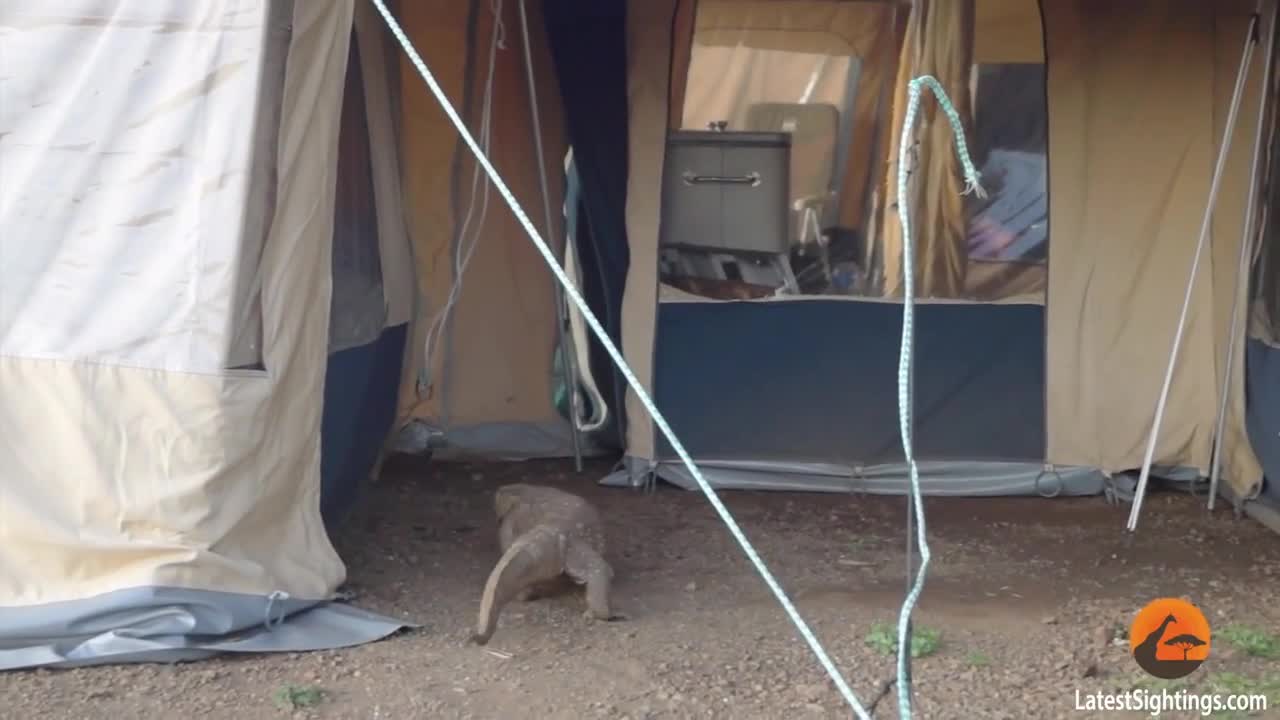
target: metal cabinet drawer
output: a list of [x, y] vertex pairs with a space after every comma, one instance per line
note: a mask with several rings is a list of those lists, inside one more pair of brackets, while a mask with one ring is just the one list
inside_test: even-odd
[[690, 131], [672, 131], [668, 139], [663, 180], [661, 242], [664, 246], [742, 253], [785, 254], [789, 248], [788, 213], [790, 153], [790, 135], [784, 133]]

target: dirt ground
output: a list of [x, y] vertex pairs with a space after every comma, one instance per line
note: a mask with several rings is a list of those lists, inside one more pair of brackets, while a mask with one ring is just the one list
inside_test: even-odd
[[[337, 538], [360, 606], [422, 624], [379, 643], [333, 652], [208, 660], [194, 664], [21, 672], [0, 676], [0, 718], [272, 718], [819, 718], [852, 716], [805, 645], [702, 495], [662, 486], [653, 494], [595, 486], [608, 467], [592, 463], [581, 477], [563, 462], [470, 465], [393, 461]], [[1204, 608], [1215, 631], [1238, 624], [1255, 630], [1253, 654], [1215, 636], [1210, 660], [1183, 684], [1193, 688], [1264, 691], [1274, 696], [1271, 717], [1280, 717], [1280, 661], [1261, 657], [1280, 649], [1280, 536], [1222, 509], [1209, 517], [1202, 497], [1168, 491], [1149, 497], [1137, 536], [1124, 532], [1127, 509], [1090, 499], [939, 499], [926, 502], [934, 560], [916, 620], [923, 656], [915, 660], [915, 718], [1088, 718], [1074, 709], [1076, 694], [1153, 687], [1115, 638], [1142, 605], [1158, 596], [1186, 596]], [[904, 498], [727, 492], [721, 496], [864, 702], [869, 702], [893, 674], [893, 659], [877, 648], [875, 623], [893, 623], [905, 588]], [[490, 496], [496, 485], [519, 480], [564, 486], [591, 498], [608, 518], [617, 605], [630, 619], [610, 624], [584, 620], [580, 595], [509, 606], [488, 648], [467, 643], [483, 581], [497, 556]], [[893, 690], [877, 705], [877, 718], [897, 717]], [[291, 689], [298, 709], [281, 709], [279, 693]]]

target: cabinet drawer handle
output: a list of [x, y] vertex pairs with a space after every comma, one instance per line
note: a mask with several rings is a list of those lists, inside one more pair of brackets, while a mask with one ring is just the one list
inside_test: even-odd
[[697, 175], [691, 171], [686, 171], [681, 174], [685, 185], [706, 184], [724, 184], [758, 186], [761, 182], [760, 174], [756, 171], [740, 176]]

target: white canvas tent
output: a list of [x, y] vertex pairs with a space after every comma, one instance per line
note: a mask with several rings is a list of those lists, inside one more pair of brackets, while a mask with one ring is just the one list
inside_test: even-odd
[[[509, 211], [473, 177], [470, 154], [363, 0], [26, 1], [0, 6], [0, 532], [0, 668], [342, 645], [382, 637], [399, 624], [327, 602], [346, 575], [325, 530], [349, 506], [381, 447], [510, 458], [570, 455], [573, 432], [556, 404], [557, 301], [545, 266]], [[900, 3], [841, 0], [533, 0], [496, 3], [430, 0], [396, 8], [402, 24], [527, 211], [567, 205], [560, 161], [573, 146], [566, 215], [549, 219], [553, 246], [572, 236], [585, 292], [645, 386], [717, 486], [903, 492], [893, 373], [901, 314], [892, 162], [906, 78], [937, 75], [983, 136], [983, 66], [1040, 66], [1045, 125], [1048, 238], [1042, 262], [966, 257], [966, 211], [944, 123], [925, 119], [917, 159], [918, 263], [917, 450], [930, 494], [1098, 493], [1106, 476], [1141, 466], [1254, 3], [1134, 2], [999, 0]], [[712, 120], [773, 122], [752, 108], [800, 74], [810, 78], [804, 100], [835, 106], [833, 178], [818, 224], [861, 237], [859, 291], [727, 301], [661, 276], [664, 159], [669, 131]], [[1253, 56], [1154, 457], [1158, 467], [1209, 473], [1219, 399], [1227, 398], [1222, 448], [1223, 491], [1240, 503], [1266, 497], [1262, 477], [1280, 475], [1280, 364], [1276, 193], [1269, 162], [1251, 183], [1254, 150], [1274, 147], [1274, 111], [1261, 114], [1266, 41]], [[639, 404], [589, 346], [569, 351], [599, 385], [627, 465], [608, 482], [685, 481]], [[1241, 238], [1258, 243], [1251, 284], [1236, 271]], [[1245, 230], [1249, 196], [1256, 195], [1260, 233]], [[1274, 2], [1266, 2], [1259, 37], [1274, 35]], [[1225, 395], [1218, 384], [1234, 337], [1233, 371]], [[588, 452], [608, 452], [608, 432], [585, 439]]]
[[[332, 339], [357, 336], [367, 317], [331, 331], [329, 311], [340, 122], [354, 7], [353, 2], [41, 2], [0, 6], [0, 387], [0, 668], [72, 662], [194, 656], [202, 652], [335, 646], [376, 639], [400, 625], [341, 606], [322, 606], [274, 632], [259, 631], [331, 597], [346, 573], [320, 519], [320, 429], [327, 354]], [[400, 228], [395, 155], [375, 152], [383, 263], [376, 316], [387, 327], [407, 323], [412, 306], [407, 243]], [[386, 72], [366, 62], [370, 130], [389, 137]], [[382, 31], [361, 8], [360, 38], [368, 38], [365, 58], [381, 58]]]

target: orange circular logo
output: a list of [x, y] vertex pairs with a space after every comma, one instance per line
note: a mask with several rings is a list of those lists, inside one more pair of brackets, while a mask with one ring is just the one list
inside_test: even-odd
[[1139, 666], [1150, 675], [1167, 680], [1183, 678], [1195, 671], [1209, 656], [1211, 630], [1205, 615], [1194, 605], [1183, 600], [1172, 598], [1161, 598], [1151, 602], [1138, 612], [1130, 628], [1129, 638], [1131, 653]]

